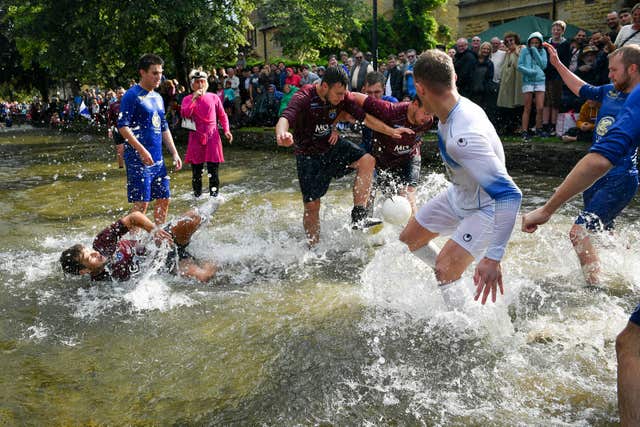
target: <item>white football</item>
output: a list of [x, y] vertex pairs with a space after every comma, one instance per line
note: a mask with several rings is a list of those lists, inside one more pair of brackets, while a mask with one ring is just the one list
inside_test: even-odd
[[387, 198], [382, 205], [382, 214], [384, 221], [392, 224], [401, 225], [405, 225], [411, 216], [412, 212], [410, 203], [407, 198], [398, 195]]

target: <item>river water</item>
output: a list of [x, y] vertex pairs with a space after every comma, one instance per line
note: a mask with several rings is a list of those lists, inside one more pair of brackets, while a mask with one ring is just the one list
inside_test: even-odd
[[[99, 230], [127, 211], [124, 171], [117, 168], [111, 145], [98, 137], [50, 133], [0, 133], [0, 424], [17, 425], [331, 425], [612, 425], [617, 424], [615, 339], [638, 300], [640, 281], [637, 220], [640, 208], [636, 200], [620, 218], [616, 235], [601, 238], [603, 266], [608, 273], [604, 289], [586, 289], [567, 235], [580, 204], [574, 200], [538, 233], [528, 236], [516, 229], [503, 264], [506, 295], [487, 307], [470, 301], [461, 311], [446, 310], [432, 273], [397, 242], [399, 228], [387, 224], [379, 234], [367, 235], [349, 231], [350, 178], [335, 182], [323, 203], [321, 244], [311, 252], [305, 248], [301, 223], [301, 202], [291, 154], [226, 148], [227, 162], [220, 169], [225, 201], [212, 222], [195, 236], [190, 250], [200, 258], [216, 260], [221, 272], [211, 283], [202, 284], [151, 270], [129, 282], [92, 285], [85, 279], [64, 277], [57, 263], [60, 251], [78, 241], [88, 244]], [[512, 174], [524, 192], [523, 208], [529, 210], [548, 197], [560, 178]], [[173, 197], [170, 213], [175, 215], [191, 206], [189, 170], [170, 173]], [[419, 205], [447, 185], [441, 171], [425, 170], [418, 193]]]

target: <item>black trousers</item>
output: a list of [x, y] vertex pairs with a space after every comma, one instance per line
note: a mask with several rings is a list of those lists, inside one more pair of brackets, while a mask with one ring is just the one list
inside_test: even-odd
[[[207, 162], [207, 170], [209, 177], [209, 194], [217, 197], [219, 189], [219, 174], [218, 176], [219, 163]], [[192, 164], [192, 186], [195, 197], [199, 197], [202, 193], [202, 174], [204, 167], [204, 163], [199, 164]]]

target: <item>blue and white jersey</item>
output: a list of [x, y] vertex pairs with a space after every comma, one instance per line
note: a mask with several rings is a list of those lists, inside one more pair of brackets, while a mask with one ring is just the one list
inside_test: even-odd
[[619, 113], [615, 122], [609, 129], [605, 135], [601, 137], [597, 144], [592, 145], [590, 152], [597, 153], [608, 159], [613, 165], [617, 165], [620, 161], [632, 151], [637, 149], [640, 139], [640, 85], [637, 85], [627, 98], [622, 109]]
[[439, 147], [451, 184], [447, 190], [447, 196], [450, 203], [457, 211], [460, 217], [465, 217], [472, 211], [483, 209], [494, 210], [494, 225], [492, 241], [487, 250], [486, 257], [498, 261], [502, 258], [515, 223], [522, 197], [521, 192], [507, 172], [502, 144], [494, 128], [482, 108], [462, 96], [451, 111], [445, 122], [440, 122], [438, 128]]
[[[120, 128], [125, 126], [129, 127], [137, 139], [149, 152], [155, 162], [159, 162], [163, 159], [162, 154], [162, 133], [168, 129], [168, 125], [165, 116], [164, 103], [161, 96], [155, 91], [150, 92], [144, 89], [138, 84], [136, 84], [126, 91], [121, 101], [117, 127]], [[127, 143], [125, 145], [125, 158], [126, 162], [135, 161], [142, 163], [137, 151]]]
[[[581, 87], [580, 92], [580, 97], [601, 102], [601, 106], [596, 119], [596, 123], [593, 134], [593, 146], [596, 146], [616, 121], [618, 115], [622, 109], [627, 98], [628, 94], [616, 90], [612, 84], [600, 86], [593, 86], [586, 84]], [[636, 158], [636, 149], [630, 149], [627, 153], [606, 175], [611, 176], [623, 174], [637, 175]]]

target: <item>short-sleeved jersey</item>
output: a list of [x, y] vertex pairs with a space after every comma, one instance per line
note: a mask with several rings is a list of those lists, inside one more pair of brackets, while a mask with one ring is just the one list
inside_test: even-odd
[[637, 85], [627, 98], [622, 109], [619, 113], [615, 122], [609, 129], [605, 135], [601, 137], [597, 144], [593, 144], [589, 151], [601, 155], [608, 159], [613, 165], [617, 165], [630, 152], [636, 150], [640, 141], [640, 85]]
[[491, 259], [501, 260], [514, 225], [521, 201], [521, 192], [507, 172], [502, 144], [493, 126], [482, 109], [468, 99], [461, 97], [444, 122], [440, 122], [438, 126], [439, 149], [447, 170], [451, 184], [447, 190], [447, 196], [451, 204], [463, 218], [469, 211], [493, 207], [494, 213], [494, 226], [492, 240], [485, 256]]
[[[133, 133], [138, 140], [149, 152], [155, 162], [162, 160], [162, 132], [166, 131], [168, 127], [165, 116], [164, 104], [161, 95], [154, 91], [146, 91], [138, 83], [126, 91], [121, 101], [118, 122], [118, 128], [126, 126], [130, 128]], [[141, 163], [141, 159], [135, 150], [127, 143], [125, 143], [125, 160], [137, 161]]]
[[138, 256], [144, 255], [144, 248], [138, 248], [135, 240], [123, 240], [121, 239], [129, 230], [120, 219], [106, 228], [97, 235], [93, 242], [93, 248], [101, 254], [109, 259], [104, 271], [96, 276], [92, 276], [92, 280], [107, 280], [112, 278], [119, 281], [123, 281], [128, 280], [131, 276], [139, 271], [139, 261]]
[[331, 147], [329, 140], [331, 133], [331, 125], [339, 114], [344, 110], [356, 119], [362, 121], [366, 115], [348, 92], [345, 97], [338, 105], [332, 105], [329, 101], [325, 102], [318, 94], [316, 85], [305, 85], [294, 94], [286, 108], [282, 113], [282, 117], [286, 118], [293, 130], [295, 154], [321, 154], [327, 152]]
[[[596, 119], [596, 123], [593, 134], [593, 146], [597, 145], [610, 128], [616, 121], [619, 114], [629, 94], [617, 91], [611, 83], [607, 85], [599, 86], [583, 85], [580, 90], [580, 97], [601, 102], [601, 106]], [[636, 149], [630, 149], [613, 168], [606, 174], [610, 176], [628, 173], [634, 174], [638, 173], [637, 168]]]
[[433, 119], [423, 125], [414, 125], [408, 121], [407, 114], [410, 102], [392, 103], [369, 96], [364, 102], [363, 107], [365, 112], [377, 118], [387, 125], [394, 128], [403, 127], [412, 129], [415, 133], [414, 135], [404, 134], [402, 138], [397, 139], [374, 131], [373, 140], [373, 146], [371, 154], [376, 158], [376, 167], [382, 169], [387, 169], [407, 164], [413, 157], [420, 155], [420, 148], [422, 141], [422, 136], [432, 127]]

